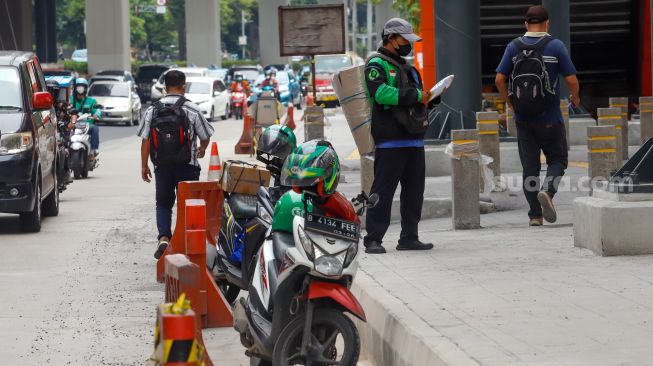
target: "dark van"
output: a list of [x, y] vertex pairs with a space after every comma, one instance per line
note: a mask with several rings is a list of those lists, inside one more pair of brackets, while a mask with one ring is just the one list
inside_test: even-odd
[[0, 56], [0, 212], [20, 214], [20, 226], [24, 231], [37, 232], [41, 230], [41, 213], [45, 216], [57, 216], [59, 211], [59, 193], [57, 188], [56, 159], [56, 116], [53, 106], [52, 96], [48, 93], [42, 70], [34, 53], [13, 51], [1, 51]]
[[136, 82], [138, 90], [139, 95], [141, 98], [141, 102], [144, 103], [151, 100], [151, 89], [153, 84], [154, 84], [153, 80], [158, 80], [161, 75], [162, 74], [174, 65], [156, 64], [146, 64], [140, 66], [136, 78]]

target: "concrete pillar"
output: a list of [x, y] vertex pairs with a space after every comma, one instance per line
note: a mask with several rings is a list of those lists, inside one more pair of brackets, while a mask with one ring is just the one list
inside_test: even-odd
[[480, 228], [480, 209], [479, 194], [480, 172], [478, 159], [480, 158], [478, 146], [479, 138], [479, 130], [452, 130], [451, 133], [454, 151], [454, 156], [451, 160], [452, 166], [452, 222], [454, 230], [475, 229]]
[[588, 175], [591, 179], [595, 179], [599, 178], [603, 180], [608, 180], [612, 172], [617, 169], [617, 129], [613, 126], [591, 126], [587, 127], [588, 160], [589, 164], [588, 171]]
[[514, 111], [509, 107], [507, 103], [506, 104], [505, 108], [506, 114], [506, 120], [507, 130], [509, 135], [516, 138], [517, 136], [517, 130], [515, 117], [514, 115]]
[[304, 125], [305, 141], [308, 141], [316, 139], [324, 139], [324, 109], [320, 106], [307, 106], [304, 112]]
[[624, 97], [619, 97], [617, 98], [609, 98], [609, 104], [610, 108], [619, 108], [620, 110], [619, 114], [622, 118], [622, 122], [621, 129], [623, 150], [622, 151], [622, 157], [624, 160], [628, 159], [628, 148], [629, 144], [628, 137], [628, 123], [629, 119], [628, 106], [628, 98]]
[[489, 166], [493, 171], [495, 178], [500, 176], [501, 171], [500, 166], [499, 132], [499, 117], [498, 112], [477, 112], [476, 115], [477, 123], [477, 127], [479, 135], [479, 149], [481, 154], [493, 158], [493, 162]]
[[280, 56], [279, 30], [278, 7], [286, 4], [286, 0], [267, 0], [263, 1], [259, 1], [259, 32], [261, 64], [265, 66], [269, 64], [283, 64], [287, 62], [287, 58]]
[[[374, 153], [361, 155], [360, 159], [361, 169], [361, 191], [364, 191], [368, 196], [371, 192], [372, 185], [374, 180], [374, 154]], [[365, 229], [366, 217], [361, 217], [361, 227]]]
[[55, 0], [35, 0], [34, 5], [35, 18], [40, 21], [35, 22], [36, 44], [36, 51], [40, 61], [43, 63], [53, 63], [57, 62], [57, 44], [56, 21], [56, 4]]
[[[623, 151], [624, 147], [622, 133], [623, 135], [623, 120], [620, 114], [621, 112], [620, 108], [597, 108], [598, 118], [598, 126], [615, 126], [616, 132], [617, 142], [616, 146], [617, 152], [617, 168], [621, 167], [623, 159]], [[625, 145], [625, 146], [627, 150], [627, 145]]]
[[220, 6], [220, 0], [186, 0], [185, 5], [186, 41], [187, 45], [187, 60], [189, 64], [194, 64], [200, 67], [207, 67], [214, 64], [221, 68], [222, 53], [221, 49]]
[[451, 74], [456, 76], [455, 86], [443, 95], [443, 102], [439, 107], [445, 116], [447, 112], [451, 112], [451, 118], [458, 124], [462, 113], [463, 126], [467, 129], [475, 127], [475, 112], [481, 110], [481, 80], [480, 7], [479, 0], [466, 0], [450, 1], [434, 0], [435, 20], [436, 50], [446, 50], [446, 52], [436, 52], [436, 65], [437, 81]]
[[640, 113], [640, 136], [642, 145], [651, 138], [653, 138], [653, 97], [639, 97]]
[[32, 0], [5, 0], [0, 3], [0, 19], [3, 19], [0, 23], [0, 50], [10, 50], [33, 51], [32, 40]]
[[88, 52], [88, 70], [91, 75], [103, 69], [126, 70], [131, 70], [130, 49], [130, 15], [129, 0], [86, 0], [86, 41]]
[[569, 100], [567, 99], [561, 99], [560, 104], [561, 113], [562, 115], [565, 127], [567, 147], [569, 151], [570, 149], [570, 131], [569, 110]]

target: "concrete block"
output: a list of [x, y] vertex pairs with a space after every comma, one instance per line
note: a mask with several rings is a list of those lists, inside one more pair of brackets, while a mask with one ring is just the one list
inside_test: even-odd
[[653, 242], [650, 235], [653, 224], [653, 201], [629, 202], [622, 202], [595, 197], [582, 197], [574, 200], [573, 206], [574, 228], [574, 246], [592, 250], [595, 254], [604, 256], [653, 254]]
[[315, 139], [324, 139], [324, 109], [319, 106], [307, 106], [304, 113], [304, 125], [305, 141], [309, 141]]
[[[622, 158], [624, 155], [624, 150], [628, 150], [627, 149], [627, 145], [624, 145], [623, 135], [624, 131], [623, 124], [624, 126], [623, 120], [620, 116], [621, 111], [617, 108], [598, 108], [598, 126], [608, 126], [610, 125], [615, 126], [616, 130], [617, 142], [617, 146], [618, 166], [620, 167], [623, 159]], [[626, 151], [625, 155], [628, 155]]]
[[[613, 97], [609, 99], [609, 104], [611, 108], [616, 108], [620, 109], [620, 114], [622, 118], [622, 146], [627, 147], [628, 145], [628, 123], [629, 119], [628, 98], [624, 97]], [[624, 148], [621, 152], [623, 160], [628, 159], [628, 149]]]
[[501, 173], [500, 164], [499, 132], [499, 116], [497, 112], [476, 112], [477, 124], [477, 128], [479, 132], [479, 150], [481, 154], [491, 157], [493, 161], [489, 166], [492, 170], [495, 176], [499, 177]]
[[641, 138], [641, 125], [640, 121], [629, 121], [628, 124], [628, 140], [629, 146], [640, 146], [642, 145]]
[[608, 126], [591, 126], [587, 128], [588, 162], [589, 160], [588, 174], [590, 178], [594, 179], [598, 178], [607, 180], [610, 176], [611, 172], [617, 168], [617, 146], [619, 142], [617, 138], [616, 130], [615, 126], [610, 125]]
[[596, 126], [597, 124], [596, 120], [591, 118], [571, 118], [569, 121], [569, 142], [570, 146], [585, 146], [587, 141], [587, 127], [592, 126]]
[[[451, 168], [450, 157], [444, 154], [445, 146], [430, 146], [425, 149], [426, 159], [426, 176], [430, 177], [451, 176]], [[500, 166], [502, 174], [514, 173], [518, 173], [522, 171], [521, 163], [520, 163], [517, 143], [513, 142], [500, 143], [500, 153], [501, 159]], [[585, 136], [583, 144], [586, 145], [586, 138]]]
[[653, 97], [639, 97], [640, 109], [640, 144], [644, 145], [643, 144], [651, 138], [653, 138]]

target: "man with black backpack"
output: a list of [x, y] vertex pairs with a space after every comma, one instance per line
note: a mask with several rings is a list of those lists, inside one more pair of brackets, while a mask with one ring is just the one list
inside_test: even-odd
[[[517, 128], [519, 154], [523, 170], [523, 190], [530, 207], [528, 214], [530, 219], [529, 226], [541, 226], [544, 219], [551, 223], [556, 221], [557, 215], [552, 200], [557, 191], [558, 185], [567, 168], [568, 154], [563, 116], [560, 109], [560, 96], [559, 75], [563, 76], [570, 92], [569, 99], [576, 108], [580, 103], [577, 73], [564, 43], [548, 35], [549, 17], [547, 10], [541, 6], [533, 6], [528, 9], [525, 19], [526, 34], [514, 40], [508, 45], [498, 68], [495, 82], [500, 93], [514, 111]], [[545, 154], [547, 166], [546, 179], [540, 188], [541, 151]]]
[[[165, 75], [166, 96], [153, 104], [146, 111], [141, 125], [138, 131], [138, 136], [142, 138], [141, 153], [142, 166], [141, 173], [143, 181], [150, 183], [152, 176], [148, 163], [148, 158], [152, 160], [154, 167], [156, 198], [156, 214], [159, 244], [154, 256], [158, 260], [166, 249], [172, 235], [171, 224], [172, 210], [176, 197], [176, 189], [179, 182], [184, 181], [198, 181], [200, 173], [199, 159], [203, 157], [214, 129], [203, 116], [198, 106], [184, 98], [185, 86], [185, 76], [181, 71], [173, 70]], [[199, 137], [200, 143], [198, 148], [197, 141]]]

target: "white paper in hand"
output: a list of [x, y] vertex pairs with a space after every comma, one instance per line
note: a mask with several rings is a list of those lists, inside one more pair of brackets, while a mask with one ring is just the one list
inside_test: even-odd
[[453, 75], [449, 75], [437, 83], [434, 87], [430, 89], [431, 95], [429, 102], [439, 96], [447, 89], [451, 86], [454, 80], [455, 76]]

